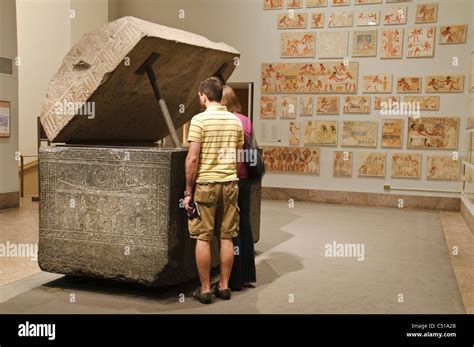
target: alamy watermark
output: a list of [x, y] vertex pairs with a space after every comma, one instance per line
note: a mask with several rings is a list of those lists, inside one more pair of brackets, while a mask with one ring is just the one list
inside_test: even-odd
[[258, 149], [233, 149], [223, 148], [219, 150], [218, 161], [220, 163], [247, 163], [253, 167], [257, 165], [257, 161]]
[[361, 243], [356, 243], [352, 244], [348, 243], [338, 243], [334, 241], [325, 245], [325, 257], [336, 258], [340, 257], [343, 258], [355, 258], [359, 261], [365, 261], [365, 244]]
[[95, 102], [74, 102], [63, 100], [63, 102], [59, 102], [59, 101], [54, 104], [54, 114], [61, 116], [73, 116], [75, 115], [86, 116], [90, 119], [95, 119]]
[[420, 118], [420, 102], [402, 102], [392, 101], [388, 102], [384, 101], [381, 103], [381, 107], [380, 114], [383, 116], [412, 116], [415, 118]]
[[0, 243], [0, 258], [4, 257], [13, 258], [17, 257], [30, 258], [31, 261], [37, 261], [38, 255], [38, 244], [33, 244], [11, 243], [9, 240], [5, 243]]

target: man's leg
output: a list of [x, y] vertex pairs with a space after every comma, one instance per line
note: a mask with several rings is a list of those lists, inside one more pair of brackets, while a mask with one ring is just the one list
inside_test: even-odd
[[196, 251], [195, 249], [196, 261], [203, 294], [211, 291], [210, 284], [210, 274], [211, 260], [210, 241], [202, 240], [196, 240]]
[[220, 272], [219, 289], [227, 289], [230, 276], [232, 268], [234, 258], [233, 239], [222, 239], [221, 237], [220, 244]]

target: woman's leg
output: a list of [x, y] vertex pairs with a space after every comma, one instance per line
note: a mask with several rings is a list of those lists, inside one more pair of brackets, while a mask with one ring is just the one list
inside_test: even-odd
[[254, 248], [254, 243], [250, 220], [250, 211], [251, 185], [248, 179], [239, 180], [239, 193], [240, 221], [240, 231], [239, 235], [241, 239], [240, 257], [241, 259], [241, 283], [252, 283], [256, 282], [256, 272]]

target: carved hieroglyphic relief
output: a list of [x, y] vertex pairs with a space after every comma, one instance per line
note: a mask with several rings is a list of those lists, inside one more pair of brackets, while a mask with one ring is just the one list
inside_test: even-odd
[[385, 177], [386, 173], [386, 153], [378, 152], [363, 152], [359, 154], [358, 169], [358, 175], [360, 176], [381, 177]]
[[333, 176], [352, 176], [353, 160], [353, 152], [349, 151], [334, 151], [333, 158]]
[[433, 149], [449, 149], [456, 150], [458, 149], [459, 127], [459, 118], [453, 117], [423, 117], [417, 118], [409, 117], [408, 132], [408, 148]]
[[263, 147], [263, 158], [266, 170], [268, 171], [301, 173], [319, 175], [320, 169], [320, 151], [318, 148], [298, 147]]
[[452, 156], [428, 156], [427, 160], [426, 177], [429, 180], [460, 180], [460, 160], [454, 160]]
[[414, 153], [392, 153], [391, 178], [421, 178], [421, 161], [422, 155]]

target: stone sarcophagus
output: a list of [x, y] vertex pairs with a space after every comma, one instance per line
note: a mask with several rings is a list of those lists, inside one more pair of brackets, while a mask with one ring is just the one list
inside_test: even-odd
[[[201, 36], [147, 22], [131, 17], [124, 17], [85, 35], [80, 42], [71, 49], [50, 85], [41, 115], [41, 123], [53, 146], [41, 147], [39, 156], [40, 206], [39, 265], [45, 271], [77, 276], [97, 277], [157, 286], [181, 283], [197, 276], [194, 258], [194, 243], [188, 236], [186, 215], [180, 204], [184, 189], [184, 171], [186, 149], [158, 147], [156, 142], [165, 138], [192, 118], [199, 110], [197, 91], [199, 83], [210, 76], [218, 76], [226, 81], [233, 71], [238, 52], [223, 43], [214, 43]], [[214, 266], [219, 261], [214, 253]]]

